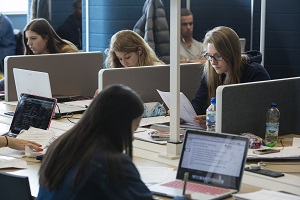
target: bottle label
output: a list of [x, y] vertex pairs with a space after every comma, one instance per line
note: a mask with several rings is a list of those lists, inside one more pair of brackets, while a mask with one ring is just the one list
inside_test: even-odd
[[215, 121], [216, 116], [215, 112], [207, 112], [206, 117], [206, 122], [213, 123], [215, 123], [216, 119]]
[[273, 136], [278, 136], [278, 132], [279, 126], [277, 125], [266, 125], [266, 135]]

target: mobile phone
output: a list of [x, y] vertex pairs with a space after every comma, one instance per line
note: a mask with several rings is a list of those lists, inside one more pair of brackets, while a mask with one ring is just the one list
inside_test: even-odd
[[256, 149], [258, 150], [254, 150], [253, 153], [256, 154], [262, 155], [265, 154], [275, 153], [280, 152], [280, 149]]
[[170, 138], [169, 132], [159, 131], [154, 131], [150, 133], [150, 137], [155, 141], [168, 141]]

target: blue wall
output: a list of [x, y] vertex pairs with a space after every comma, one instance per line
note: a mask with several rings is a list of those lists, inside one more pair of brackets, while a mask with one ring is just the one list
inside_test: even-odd
[[[267, 2], [266, 28], [265, 59], [265, 66], [272, 78], [280, 78], [300, 76], [300, 63], [297, 59], [300, 54], [300, 0], [273, 0]], [[89, 0], [90, 12], [90, 51], [104, 51], [108, 46], [110, 38], [115, 32], [124, 29], [133, 29], [136, 22], [142, 14], [143, 5], [145, 1], [137, 0]], [[240, 36], [247, 39], [246, 49], [250, 49], [250, 34], [251, 0], [217, 0], [213, 1], [209, 0], [191, 0], [191, 11], [193, 12], [195, 24], [194, 37], [201, 41], [206, 32], [216, 26], [223, 25], [232, 27]], [[72, 6], [73, 0], [52, 0], [52, 24], [55, 29], [72, 13]], [[254, 7], [253, 49], [259, 49], [260, 35], [260, 0], [254, 0]], [[15, 28], [22, 30], [27, 23], [25, 15], [12, 15], [10, 16]], [[85, 49], [85, 0], [83, 0], [83, 44]], [[170, 0], [162, 0], [165, 6], [168, 20], [169, 22], [169, 16]], [[182, 7], [186, 2], [182, 0]]]

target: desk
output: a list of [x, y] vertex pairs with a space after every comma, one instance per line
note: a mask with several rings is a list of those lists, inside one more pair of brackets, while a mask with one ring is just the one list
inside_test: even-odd
[[[286, 162], [281, 165], [268, 165], [267, 167], [271, 169], [283, 169], [285, 173], [288, 172], [284, 177], [276, 178], [276, 179], [263, 176], [248, 172], [245, 172], [244, 175], [241, 189], [240, 193], [251, 192], [256, 191], [262, 188], [274, 190], [283, 190], [294, 193], [300, 195], [300, 162], [297, 162], [296, 165], [288, 165]], [[176, 169], [178, 165], [178, 159], [173, 160], [169, 160], [162, 158], [158, 157], [158, 153], [166, 151], [166, 146], [164, 145], [155, 144], [137, 140], [133, 142], [134, 149], [133, 151], [134, 155], [133, 162], [138, 166], [161, 167], [171, 167]], [[40, 162], [34, 162], [28, 161], [28, 169], [10, 169], [0, 170], [18, 175], [28, 176], [29, 178], [31, 190], [33, 196], [37, 196], [39, 184], [38, 183], [38, 171], [40, 166]], [[6, 127], [8, 131], [9, 126], [8, 122], [12, 118], [3, 114], [4, 112], [14, 110], [14, 107], [0, 102], [0, 127]], [[67, 130], [74, 125], [66, 119], [62, 119], [60, 120], [53, 120], [50, 127], [51, 129], [56, 131], [62, 133]], [[285, 141], [287, 146], [289, 140]], [[78, 114], [77, 117], [81, 117]]]

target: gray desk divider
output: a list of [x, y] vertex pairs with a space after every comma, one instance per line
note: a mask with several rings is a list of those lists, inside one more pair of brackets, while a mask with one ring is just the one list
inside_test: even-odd
[[217, 111], [216, 132], [236, 133], [234, 134], [250, 132], [263, 138], [265, 137], [265, 132], [266, 114], [268, 109], [272, 103], [277, 103], [281, 115], [280, 118], [279, 135], [288, 134], [300, 134], [300, 77], [293, 78], [279, 79], [275, 80], [229, 85], [219, 86], [217, 89]]
[[[170, 65], [163, 65], [161, 66], [153, 66], [137, 67], [123, 68], [103, 69], [99, 71], [99, 89], [100, 91], [104, 88], [112, 84], [123, 84], [129, 86], [139, 94], [144, 102], [162, 102], [161, 98], [156, 90], [157, 89], [164, 91], [170, 91]], [[186, 95], [189, 100], [193, 99], [200, 84], [200, 80], [203, 72], [203, 66], [199, 63], [190, 63], [188, 64], [181, 64], [180, 71], [180, 77], [181, 81], [180, 87], [182, 92]]]
[[5, 78], [5, 101], [16, 101], [17, 97], [13, 72], [13, 68], [17, 68], [45, 72], [49, 74], [51, 86], [52, 94], [53, 97], [66, 96], [82, 96], [93, 97], [98, 84], [98, 71], [103, 68], [103, 53], [99, 52], [79, 52], [77, 53], [67, 53], [53, 54], [33, 55], [9, 56], [5, 58], [4, 74]]

